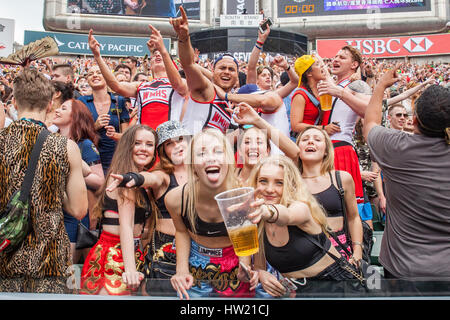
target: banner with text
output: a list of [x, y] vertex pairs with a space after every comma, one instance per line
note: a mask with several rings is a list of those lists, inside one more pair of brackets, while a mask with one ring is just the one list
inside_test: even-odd
[[337, 15], [358, 14], [387, 13], [427, 11], [431, 11], [430, 0], [342, 0], [338, 1], [334, 0], [277, 0], [278, 18], [317, 16]]
[[[141, 57], [150, 54], [146, 44], [149, 38], [128, 37], [106, 36], [99, 36], [95, 36], [101, 47], [101, 54], [104, 56], [132, 56]], [[47, 36], [53, 37], [58, 45], [60, 53], [65, 54], [87, 55], [91, 55], [92, 53], [89, 48], [88, 41], [88, 34], [61, 33], [57, 32], [44, 32], [30, 31], [26, 30], [24, 36], [24, 45]], [[170, 52], [170, 39], [165, 37], [164, 43], [168, 51]]]
[[432, 35], [402, 36], [396, 37], [370, 38], [355, 38], [333, 39], [320, 39], [316, 40], [316, 49], [319, 55], [323, 57], [330, 58], [334, 57], [343, 46], [350, 45], [359, 49], [363, 55], [374, 58], [386, 58], [412, 56], [443, 55], [450, 54], [450, 34], [434, 34]]

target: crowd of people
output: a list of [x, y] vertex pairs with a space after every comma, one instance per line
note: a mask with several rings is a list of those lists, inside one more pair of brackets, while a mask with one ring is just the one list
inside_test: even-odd
[[[44, 129], [53, 132], [44, 147], [33, 184], [30, 210], [32, 229], [17, 251], [0, 253], [0, 291], [66, 293], [71, 264], [83, 264], [79, 293], [114, 295], [177, 295], [182, 299], [211, 296], [232, 297], [274, 297], [306, 292], [305, 283], [329, 283], [325, 286], [310, 287], [317, 293], [330, 292], [348, 282], [357, 283], [356, 292], [365, 292], [361, 269], [365, 256], [364, 224], [372, 228], [373, 209], [378, 211], [386, 222], [380, 256], [384, 277], [391, 279], [420, 280], [427, 279], [449, 280], [450, 234], [450, 113], [449, 64], [430, 62], [422, 64], [371, 59], [363, 56], [355, 47], [345, 46], [332, 59], [322, 58], [316, 53], [297, 57], [270, 56], [262, 51], [271, 28], [259, 33], [248, 61], [239, 61], [230, 54], [223, 54], [213, 61], [205, 58], [190, 43], [188, 18], [181, 6], [181, 17], [169, 19], [178, 38], [178, 57], [172, 57], [165, 47], [160, 32], [152, 26], [148, 47], [151, 54], [148, 59], [129, 57], [117, 60], [103, 57], [93, 31], [89, 32], [89, 45], [94, 58], [61, 59], [54, 57], [32, 62], [27, 68], [0, 65], [0, 210], [4, 210], [12, 194], [19, 189], [37, 135]], [[253, 256], [237, 257], [215, 198], [220, 192], [244, 186], [255, 188], [255, 197], [249, 217], [259, 228], [259, 252]], [[80, 225], [99, 233], [97, 242], [86, 249], [77, 249]], [[326, 95], [332, 96], [332, 105], [327, 109], [322, 99]]]

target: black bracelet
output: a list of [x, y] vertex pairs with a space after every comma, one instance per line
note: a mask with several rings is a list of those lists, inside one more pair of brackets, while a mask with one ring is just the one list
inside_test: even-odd
[[286, 70], [287, 71], [289, 71], [291, 67], [289, 64], [288, 67]]
[[121, 182], [118, 186], [119, 187], [126, 187], [126, 184], [132, 180], [136, 181], [134, 187], [138, 187], [142, 185], [145, 181], [145, 177], [141, 174], [133, 172], [128, 172], [128, 173], [121, 175], [123, 176], [123, 180]]

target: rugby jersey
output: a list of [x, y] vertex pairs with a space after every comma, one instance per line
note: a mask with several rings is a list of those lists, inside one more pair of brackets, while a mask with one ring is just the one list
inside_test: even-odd
[[156, 130], [159, 125], [169, 120], [180, 120], [181, 111], [183, 106], [184, 98], [173, 89], [168, 78], [158, 78], [148, 82], [141, 83], [137, 89], [136, 105], [138, 108], [138, 123], [148, 125]]

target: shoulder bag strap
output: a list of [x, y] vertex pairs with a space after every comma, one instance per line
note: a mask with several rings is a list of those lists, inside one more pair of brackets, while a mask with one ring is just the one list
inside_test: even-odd
[[32, 184], [34, 179], [36, 167], [38, 162], [41, 150], [45, 141], [50, 133], [51, 132], [44, 128], [39, 134], [36, 142], [33, 147], [32, 151], [25, 176], [22, 185], [19, 199], [21, 202], [25, 202], [28, 199]]
[[[335, 174], [336, 182], [338, 191], [340, 196], [341, 204], [343, 212], [344, 227], [344, 231], [346, 236], [349, 240], [351, 239], [350, 234], [348, 229], [347, 214], [346, 206], [345, 201], [345, 191], [342, 185], [342, 181], [341, 179], [340, 172], [336, 169]], [[332, 235], [334, 239], [343, 250], [351, 257], [352, 253], [348, 251], [348, 247], [347, 249], [333, 233]], [[332, 178], [332, 182], [333, 184], [333, 182]], [[331, 178], [331, 174], [330, 177]]]
[[317, 117], [315, 122], [314, 125], [318, 125], [321, 122], [323, 114], [322, 109], [321, 111], [320, 101], [308, 91], [302, 88], [299, 88], [297, 89], [305, 93], [316, 108], [318, 109], [319, 113], [318, 117]]
[[119, 133], [122, 133], [121, 126], [121, 120], [119, 110], [119, 97], [117, 94], [115, 97], [115, 107], [118, 119], [119, 125], [118, 123]]
[[311, 235], [305, 232], [304, 233], [306, 234], [306, 238], [312, 243], [318, 247], [336, 261], [341, 268], [350, 273], [357, 279], [360, 281], [361, 285], [365, 286], [365, 281], [364, 277], [360, 271], [355, 270], [355, 268], [348, 263], [346, 259], [339, 258], [334, 255], [327, 250]]

